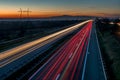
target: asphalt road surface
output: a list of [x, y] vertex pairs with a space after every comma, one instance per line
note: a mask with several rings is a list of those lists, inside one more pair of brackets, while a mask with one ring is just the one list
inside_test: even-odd
[[81, 80], [82, 76], [83, 67], [85, 54], [86, 54], [87, 46], [90, 34], [92, 27], [92, 21], [91, 21], [85, 26], [74, 36], [64, 45], [59, 49], [58, 49], [52, 57], [41, 67], [28, 79], [32, 80]]

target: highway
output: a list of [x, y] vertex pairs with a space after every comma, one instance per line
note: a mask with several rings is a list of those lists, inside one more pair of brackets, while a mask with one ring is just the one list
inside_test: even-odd
[[86, 53], [88, 43], [90, 34], [92, 27], [92, 21], [89, 21], [87, 25], [83, 28], [65, 44], [60, 48], [55, 53], [48, 61], [33, 74], [29, 79], [30, 80], [81, 80], [82, 76], [84, 60]]
[[[83, 25], [93, 20], [88, 20], [83, 22], [82, 22], [74, 26], [72, 26], [68, 28], [52, 34], [39, 39], [25, 44], [19, 46], [14, 48], [0, 53], [0, 76], [1, 80], [3, 77], [3, 79], [9, 75], [11, 73], [18, 69], [24, 65], [28, 62], [29, 62], [37, 56], [35, 55], [38, 55], [44, 51], [47, 48], [43, 46], [49, 46], [56, 42], [57, 41], [61, 38], [71, 33], [79, 28]], [[35, 50], [39, 49], [39, 52]], [[86, 34], [88, 34], [87, 31]]]
[[[3, 63], [2, 59], [3, 60], [7, 58], [8, 61], [8, 57], [10, 57], [17, 54], [18, 56], [18, 53], [22, 53], [21, 52], [34, 46], [34, 45], [38, 45], [36, 44], [41, 43], [47, 40], [57, 36], [59, 35], [60, 37], [64, 35], [69, 33], [69, 32], [73, 31], [78, 28], [82, 25], [88, 22], [89, 21], [85, 21], [85, 22], [79, 24], [66, 29], [53, 34], [47, 36], [34, 41], [29, 43], [27, 43], [23, 45], [17, 47], [4, 52], [0, 53], [0, 63], [2, 62]], [[0, 68], [1, 67], [4, 65], [2, 64], [3, 65], [0, 64]], [[42, 46], [46, 44], [47, 44], [47, 42], [44, 44], [40, 46]], [[20, 55], [18, 58], [21, 57]], [[49, 41], [48, 40], [48, 42], [49, 42]], [[29, 52], [28, 51], [28, 53], [29, 53]], [[5, 61], [5, 63], [6, 63], [6, 62]]]
[[94, 22], [93, 20], [89, 20], [80, 23], [76, 25], [60, 31], [49, 35], [31, 42], [24, 44], [9, 50], [0, 53], [0, 79], [3, 80], [11, 74], [13, 73], [34, 59], [45, 51], [52, 45], [59, 40], [64, 37], [76, 30], [80, 28], [82, 25], [87, 24], [81, 28], [79, 32], [78, 32], [71, 38], [61, 46], [57, 49], [55, 51], [51, 57], [36, 71], [35, 71], [33, 75], [29, 77], [29, 80], [107, 80], [107, 79], [104, 67], [100, 50], [96, 32]]

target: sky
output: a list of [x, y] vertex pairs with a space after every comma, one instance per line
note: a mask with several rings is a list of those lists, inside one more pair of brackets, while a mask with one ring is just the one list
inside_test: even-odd
[[[29, 8], [31, 12], [30, 15], [32, 17], [44, 17], [57, 16], [64, 15], [81, 16], [98, 16], [113, 17], [120, 16], [120, 0], [0, 0], [0, 18], [13, 17], [19, 17], [19, 14], [21, 13], [18, 12], [20, 8], [25, 11]], [[25, 18], [26, 14], [24, 11], [23, 15]]]

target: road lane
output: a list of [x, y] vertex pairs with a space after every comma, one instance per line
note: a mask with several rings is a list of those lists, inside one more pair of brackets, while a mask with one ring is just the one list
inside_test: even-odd
[[[69, 48], [67, 45], [70, 43], [73, 45], [74, 42], [74, 40], [72, 41], [72, 39], [66, 43], [65, 45], [56, 52], [55, 55], [58, 55], [53, 57], [49, 61], [51, 64], [49, 64], [48, 63], [46, 65], [44, 65], [45, 66], [45, 69], [44, 72], [41, 73], [41, 77], [42, 75], [46, 74], [47, 70], [49, 69], [49, 67], [52, 67], [54, 65], [52, 64], [54, 62], [54, 60], [58, 60], [58, 58], [59, 56], [62, 56], [62, 53], [65, 51], [66, 47]], [[52, 60], [54, 58], [54, 60]], [[68, 50], [70, 50], [68, 49]], [[59, 53], [61, 53], [59, 54]], [[72, 42], [71, 42], [72, 41]], [[64, 55], [64, 54], [63, 54]], [[50, 61], [51, 61], [51, 62]], [[43, 68], [44, 68], [44, 67]]]
[[[72, 65], [73, 67], [72, 68], [70, 67], [71, 70], [74, 66], [75, 61], [79, 62], [79, 59], [81, 54], [79, 54], [83, 51], [78, 51], [83, 49], [83, 45], [89, 40], [85, 40], [88, 38], [91, 26], [89, 26], [93, 23], [92, 22], [88, 22], [90, 23], [85, 27], [72, 38], [69, 42], [64, 45], [65, 46], [67, 46], [63, 48], [65, 49], [59, 49], [61, 50], [55, 53], [56, 56], [52, 57], [48, 62], [35, 72], [35, 74], [28, 79], [33, 80], [49, 80], [47, 79], [53, 80], [61, 78], [64, 80], [68, 80], [68, 76], [66, 79], [64, 79], [64, 75], [63, 77], [61, 77], [62, 73], [63, 75], [68, 74], [71, 74], [69, 73], [68, 73], [67, 69]], [[71, 80], [73, 79], [73, 75], [71, 79]], [[77, 67], [77, 65], [75, 65], [75, 67]], [[74, 74], [76, 73], [71, 73], [73, 74]], [[75, 68], [75, 69], [76, 70], [77, 68]], [[68, 64], [69, 62], [69, 66]], [[63, 72], [64, 71], [66, 72]]]
[[[62, 58], [61, 56], [66, 54], [67, 55], [65, 52], [68, 52], [69, 50], [69, 46], [66, 46], [64, 51], [56, 52], [55, 54], [59, 54], [57, 55], [62, 54], [59, 56], [61, 57], [57, 56], [58, 58], [54, 57], [57, 59], [52, 58], [55, 60], [52, 60], [49, 64], [48, 63], [46, 68], [45, 66], [45, 72], [44, 70], [45, 73], [42, 72], [40, 75], [40, 76], [44, 76], [44, 74], [45, 74], [49, 71], [49, 67], [53, 67], [52, 68], [55, 66], [51, 65], [51, 64], [57, 60], [58, 61], [54, 64], [57, 64], [57, 62], [60, 62], [59, 59]], [[68, 42], [70, 43], [73, 45], [72, 43], [74, 43], [74, 40], [72, 40]], [[66, 47], [68, 47], [67, 51], [66, 48]], [[65, 54], [62, 53], [64, 52]], [[47, 68], [47, 72], [46, 70]], [[71, 42], [71, 41], [72, 41], [73, 42]], [[67, 42], [67, 44], [68, 44], [68, 43]], [[63, 59], [61, 59], [61, 60], [62, 60]]]
[[[82, 42], [81, 45], [78, 45], [77, 50], [76, 50], [76, 55], [75, 55], [76, 57], [75, 56], [73, 60], [71, 60], [70, 64], [67, 66], [67, 70], [64, 70], [66, 73], [63, 74], [63, 78], [60, 78], [64, 80], [73, 80], [75, 75], [76, 76], [77, 80], [80, 80], [80, 78], [79, 77], [80, 75], [79, 76], [76, 76], [76, 70], [77, 70], [78, 63], [80, 59], [82, 61], [83, 58], [82, 57], [84, 57], [84, 56], [81, 56], [85, 54], [85, 52], [82, 52], [84, 48], [87, 48], [84, 46], [88, 42], [88, 36], [89, 36], [89, 33], [91, 29], [91, 24], [92, 24], [92, 22], [89, 22], [89, 24], [85, 26], [87, 26], [88, 29], [88, 31], [86, 30], [87, 33], [86, 34], [85, 38], [84, 37]], [[66, 74], [64, 75], [64, 74]], [[82, 62], [81, 62], [82, 63]], [[82, 64], [81, 65], [82, 65]]]

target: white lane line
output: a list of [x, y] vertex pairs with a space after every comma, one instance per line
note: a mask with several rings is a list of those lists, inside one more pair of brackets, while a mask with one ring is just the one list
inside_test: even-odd
[[80, 44], [78, 43], [75, 45], [78, 46]]
[[69, 60], [71, 58], [73, 53], [72, 52], [69, 56]]
[[60, 74], [58, 74], [55, 80], [58, 80], [60, 76]]
[[[88, 43], [87, 50], [85, 57], [85, 59], [83, 67], [82, 77], [81, 80], [84, 80], [85, 71], [87, 59], [89, 46], [90, 45], [90, 41], [92, 29], [91, 27], [90, 36], [89, 34], [89, 39]], [[92, 26], [93, 26], [93, 25], [92, 24]]]
[[103, 63], [103, 62], [100, 49], [97, 36], [96, 29], [95, 27], [95, 34], [97, 42], [98, 48], [100, 54], [98, 55], [100, 55], [100, 59], [102, 64], [102, 68], [104, 69], [102, 69], [104, 74], [105, 80], [107, 80], [107, 79], [104, 66]]

